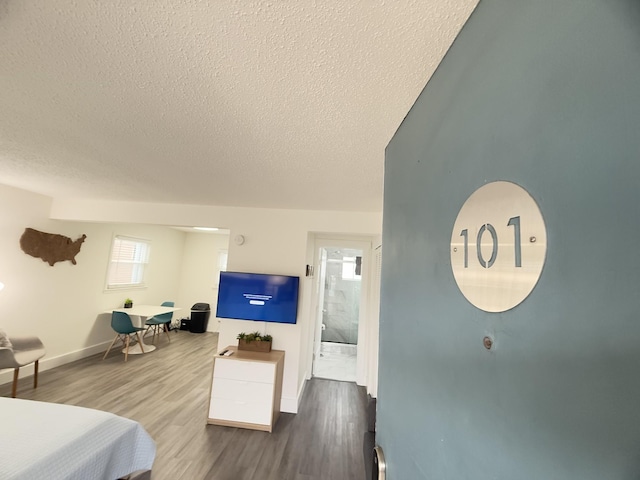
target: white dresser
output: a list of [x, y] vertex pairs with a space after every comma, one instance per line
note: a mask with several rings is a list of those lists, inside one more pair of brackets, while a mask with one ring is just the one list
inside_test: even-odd
[[271, 432], [280, 412], [280, 407], [285, 351], [273, 350], [267, 353], [240, 351], [234, 345], [225, 348], [234, 352], [231, 356], [214, 355], [214, 360], [208, 418], [208, 424], [229, 426], [260, 430]]

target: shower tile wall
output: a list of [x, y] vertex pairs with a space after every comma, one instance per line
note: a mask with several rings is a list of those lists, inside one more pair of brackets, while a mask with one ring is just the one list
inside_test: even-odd
[[322, 342], [357, 344], [360, 293], [361, 285], [360, 280], [342, 280], [342, 262], [329, 262], [327, 268], [323, 312], [323, 323], [325, 328], [322, 334]]

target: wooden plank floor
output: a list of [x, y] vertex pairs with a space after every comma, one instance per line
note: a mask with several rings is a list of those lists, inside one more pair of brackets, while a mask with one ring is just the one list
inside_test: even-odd
[[[32, 377], [21, 378], [18, 388], [18, 398], [76, 405], [108, 411], [140, 422], [156, 441], [157, 454], [153, 470], [153, 480], [341, 480], [364, 480], [363, 438], [366, 430], [366, 395], [364, 389], [352, 383], [315, 379], [308, 382], [298, 414], [281, 414], [272, 434], [261, 432], [206, 424], [212, 363], [212, 356], [217, 349], [217, 333], [194, 334], [184, 331], [171, 332], [171, 344], [165, 337], [156, 342], [158, 349], [147, 355], [131, 355], [125, 364], [120, 349], [113, 350], [104, 362], [100, 354], [40, 373], [38, 389], [32, 389]], [[0, 385], [0, 396], [10, 397], [11, 384]]]

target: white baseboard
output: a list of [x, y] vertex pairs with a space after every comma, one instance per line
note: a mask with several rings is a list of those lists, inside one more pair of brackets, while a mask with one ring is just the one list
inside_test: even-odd
[[301, 385], [298, 392], [297, 399], [297, 403], [298, 405], [302, 402], [301, 401], [307, 382], [307, 380], [304, 380]]
[[280, 410], [281, 412], [297, 414], [302, 396], [306, 385], [306, 380], [302, 382], [296, 397], [281, 397]]
[[[41, 372], [78, 360], [106, 351], [111, 341], [107, 341], [102, 343], [53, 357], [45, 357], [39, 361], [39, 372]], [[0, 373], [0, 385], [13, 382], [13, 370], [9, 369]], [[34, 372], [34, 363], [20, 368], [19, 378], [32, 376]]]
[[280, 407], [280, 411], [286, 413], [292, 413], [296, 414], [298, 410], [297, 405], [296, 399], [291, 397], [284, 397], [284, 395], [281, 399]]

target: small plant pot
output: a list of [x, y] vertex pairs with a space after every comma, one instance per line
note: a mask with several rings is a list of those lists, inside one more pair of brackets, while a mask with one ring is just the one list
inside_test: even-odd
[[245, 340], [240, 339], [238, 342], [238, 350], [250, 351], [267, 353], [271, 351], [272, 342], [268, 341], [256, 340], [248, 342]]
[[133, 304], [134, 303], [125, 303], [124, 306], [124, 308], [132, 308]]

